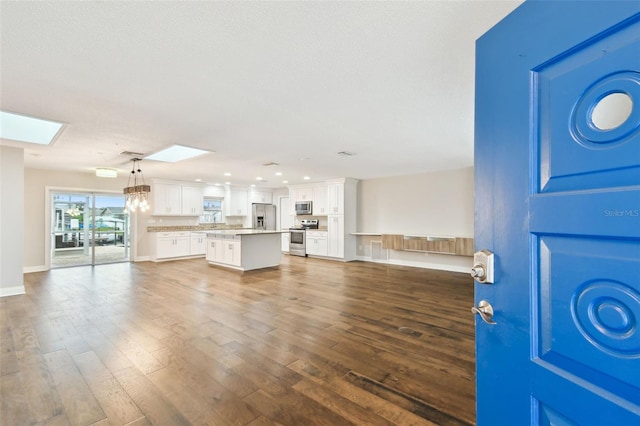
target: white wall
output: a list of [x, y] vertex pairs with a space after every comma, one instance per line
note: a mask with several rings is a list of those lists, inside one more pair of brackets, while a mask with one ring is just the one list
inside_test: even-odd
[[23, 265], [24, 261], [23, 248], [24, 244], [23, 233], [25, 218], [23, 213], [25, 196], [24, 185], [24, 150], [19, 148], [0, 146], [0, 276], [0, 297], [21, 294], [25, 293], [23, 273]]
[[[473, 167], [466, 168], [426, 173], [422, 174], [360, 181], [358, 189], [358, 232], [393, 234], [474, 237], [474, 190]], [[432, 254], [389, 250], [389, 263], [465, 272], [471, 267], [472, 257]], [[358, 237], [358, 257], [365, 260], [371, 257], [370, 245], [371, 241], [379, 241], [380, 237]]]

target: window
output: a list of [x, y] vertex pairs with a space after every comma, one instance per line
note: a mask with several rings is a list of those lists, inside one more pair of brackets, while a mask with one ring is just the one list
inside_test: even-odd
[[204, 197], [203, 213], [200, 217], [199, 223], [218, 223], [222, 222], [222, 205], [223, 199], [215, 197]]

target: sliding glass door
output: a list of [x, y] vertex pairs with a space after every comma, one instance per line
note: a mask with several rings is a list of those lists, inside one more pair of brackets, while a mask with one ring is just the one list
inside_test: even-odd
[[126, 212], [124, 195], [116, 194], [104, 194], [89, 192], [52, 192], [51, 211], [52, 238], [51, 245], [51, 267], [56, 268], [60, 267], [122, 262], [130, 261], [129, 224], [130, 215]]

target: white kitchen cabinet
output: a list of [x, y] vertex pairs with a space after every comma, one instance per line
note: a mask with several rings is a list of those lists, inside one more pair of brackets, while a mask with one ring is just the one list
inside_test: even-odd
[[209, 237], [207, 239], [206, 260], [212, 262], [224, 262], [224, 256], [223, 252], [224, 248], [224, 238], [213, 238]]
[[153, 256], [154, 260], [164, 259], [188, 256], [190, 255], [190, 232], [187, 231], [183, 232], [161, 232], [156, 234], [155, 236]]
[[182, 188], [180, 184], [158, 183], [154, 183], [152, 188], [151, 195], [153, 201], [152, 206], [152, 215], [182, 215]]
[[314, 216], [326, 216], [328, 213], [328, 207], [327, 203], [328, 199], [328, 190], [327, 185], [321, 184], [313, 187], [313, 199], [312, 210]]
[[285, 253], [289, 253], [290, 233], [286, 232], [281, 234], [281, 251]]
[[312, 231], [306, 230], [306, 253], [309, 255], [328, 256], [328, 238], [327, 231]]
[[327, 191], [328, 201], [327, 199], [328, 214], [344, 214], [344, 183], [338, 182], [330, 182], [327, 187]]
[[224, 259], [223, 262], [230, 265], [235, 266], [241, 266], [241, 241], [233, 239], [225, 239], [224, 242], [223, 255]]
[[251, 203], [272, 204], [273, 198], [273, 194], [271, 193], [273, 192], [252, 190], [251, 193]]
[[206, 233], [202, 232], [190, 232], [190, 255], [194, 256], [199, 255], [204, 255], [206, 252], [206, 244], [207, 240], [206, 237]]
[[294, 201], [313, 201], [313, 187], [311, 186], [306, 186], [302, 187], [298, 187], [297, 189], [296, 198]]
[[327, 227], [328, 231], [327, 239], [328, 247], [328, 256], [332, 257], [343, 258], [344, 256], [345, 230], [345, 223], [343, 215], [332, 215], [328, 217], [328, 223]]
[[178, 182], [155, 182], [154, 180], [151, 193], [152, 203], [152, 215], [167, 216], [201, 216], [203, 209], [203, 188], [200, 186], [188, 185], [184, 185]]
[[203, 192], [203, 188], [200, 186], [188, 186], [182, 185], [182, 206], [181, 211], [183, 215], [196, 216], [202, 215], [203, 211], [203, 199], [204, 201]]
[[231, 189], [227, 191], [228, 199], [229, 200], [225, 199], [225, 216], [248, 216], [248, 193], [246, 190], [236, 189]]

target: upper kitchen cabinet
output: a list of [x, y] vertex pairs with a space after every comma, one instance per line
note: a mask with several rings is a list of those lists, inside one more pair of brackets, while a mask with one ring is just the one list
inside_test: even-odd
[[296, 197], [293, 201], [306, 201], [313, 201], [313, 187], [311, 186], [305, 186], [303, 187], [298, 187], [296, 190]]
[[203, 211], [203, 188], [198, 186], [182, 186], [182, 213], [185, 215], [198, 216], [202, 215]]
[[151, 197], [153, 200], [152, 206], [153, 204], [152, 215], [181, 215], [182, 213], [181, 207], [182, 193], [181, 185], [177, 184], [162, 183], [154, 181], [152, 186]]
[[224, 204], [225, 216], [248, 216], [248, 191], [245, 189], [238, 189], [227, 187], [226, 190], [225, 202]]
[[251, 203], [270, 204], [272, 204], [273, 200], [273, 196], [272, 192], [255, 190], [253, 190], [252, 189], [250, 199], [251, 197]]
[[313, 187], [313, 201], [312, 208], [314, 216], [326, 216], [328, 213], [328, 204], [327, 206], [328, 194], [327, 196], [328, 189], [326, 184], [320, 184]]
[[328, 199], [327, 201], [328, 213], [333, 215], [338, 214], [344, 214], [345, 208], [344, 209], [345, 199], [345, 182], [329, 182], [327, 188]]
[[151, 193], [152, 203], [152, 215], [167, 216], [198, 216], [202, 214], [203, 202], [203, 188], [200, 186], [175, 182], [153, 180]]

